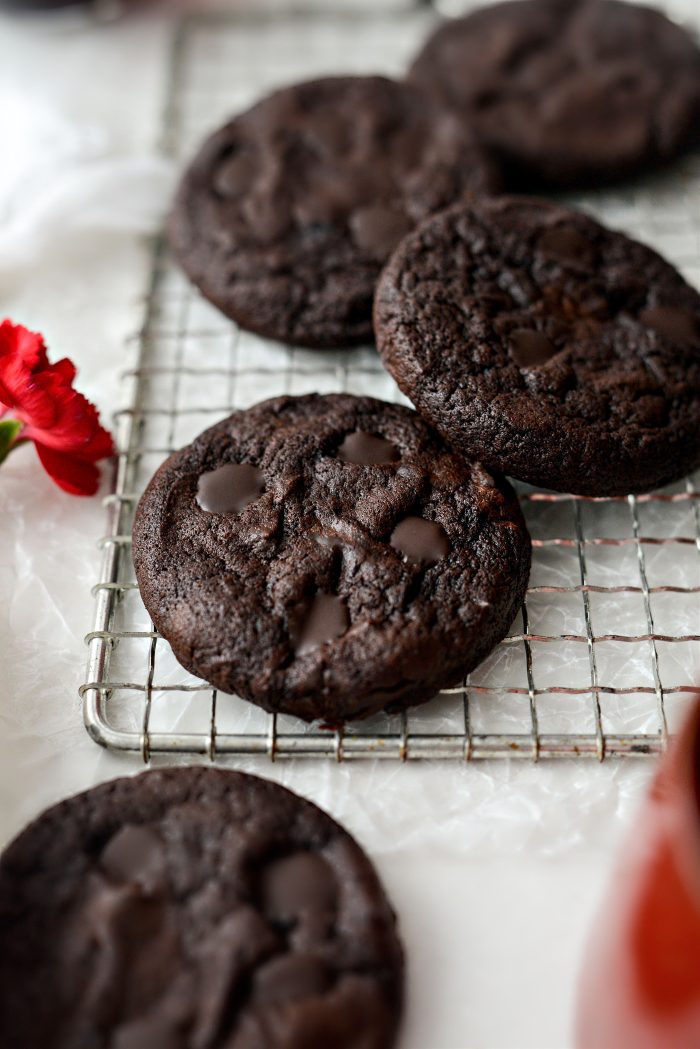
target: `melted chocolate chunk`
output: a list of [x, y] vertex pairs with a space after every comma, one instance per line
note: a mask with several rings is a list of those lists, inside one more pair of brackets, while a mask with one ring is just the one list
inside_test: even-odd
[[223, 162], [218, 169], [214, 177], [214, 188], [221, 197], [235, 198], [245, 191], [254, 177], [256, 168], [255, 157], [252, 151], [240, 150], [229, 159]]
[[311, 852], [299, 852], [274, 861], [265, 868], [262, 877], [262, 899], [263, 911], [272, 922], [287, 925], [296, 922], [302, 912], [314, 910], [335, 910], [337, 899], [337, 885], [327, 862], [320, 856]]
[[255, 1004], [267, 1005], [291, 1001], [296, 999], [318, 997], [328, 990], [332, 983], [332, 977], [326, 965], [318, 958], [295, 953], [274, 958], [256, 972], [252, 992], [252, 999]]
[[152, 892], [162, 887], [165, 879], [165, 862], [162, 844], [152, 831], [147, 828], [126, 824], [112, 837], [100, 856], [100, 867], [113, 882], [137, 884], [146, 892]]
[[361, 431], [355, 431], [345, 437], [338, 449], [337, 457], [341, 460], [358, 464], [367, 465], [388, 463], [396, 461], [400, 458], [400, 454], [396, 446], [387, 440]]
[[229, 463], [201, 475], [198, 482], [197, 501], [202, 509], [211, 513], [238, 513], [258, 498], [264, 489], [264, 480], [261, 471], [250, 463], [239, 464]]
[[356, 244], [381, 260], [385, 259], [406, 233], [411, 229], [413, 224], [405, 212], [387, 207], [379, 206], [371, 206], [356, 211], [350, 221], [350, 227]]
[[559, 351], [548, 337], [540, 332], [528, 329], [518, 329], [510, 333], [509, 342], [511, 355], [516, 364], [521, 368], [529, 368], [538, 366], [545, 363]]
[[187, 1037], [186, 1030], [181, 1029], [187, 1025], [176, 1013], [175, 1015], [139, 1017], [117, 1030], [110, 1044], [110, 1049], [179, 1049], [189, 1049], [191, 1043]]
[[428, 521], [423, 518], [415, 516], [411, 516], [403, 519], [393, 530], [390, 539], [391, 546], [405, 556], [410, 563], [418, 563], [428, 566], [434, 564], [443, 558], [450, 550], [449, 540], [442, 526], [436, 522]]
[[88, 982], [83, 989], [87, 1014], [102, 1024], [112, 1024], [119, 1016], [128, 1017], [136, 1015], [155, 1001], [173, 976], [180, 959], [179, 937], [164, 897], [146, 895], [137, 885], [114, 886], [96, 882], [88, 892], [88, 902], [65, 943], [68, 956], [89, 953], [91, 960]]
[[326, 642], [342, 636], [346, 633], [349, 625], [349, 617], [344, 600], [338, 596], [318, 592], [307, 609], [305, 617], [296, 633], [295, 644], [295, 655], [303, 655], [319, 647]]
[[206, 994], [200, 999], [196, 1021], [188, 1042], [188, 1048], [196, 1049], [229, 1043], [226, 1034], [232, 1019], [232, 1003], [244, 999], [251, 972], [282, 947], [281, 940], [255, 908], [244, 904], [220, 921], [201, 954], [200, 986], [206, 988]]
[[646, 326], [651, 328], [663, 336], [676, 342], [685, 343], [698, 339], [700, 335], [700, 328], [697, 315], [690, 311], [675, 307], [655, 306], [644, 310], [640, 315], [641, 322]]

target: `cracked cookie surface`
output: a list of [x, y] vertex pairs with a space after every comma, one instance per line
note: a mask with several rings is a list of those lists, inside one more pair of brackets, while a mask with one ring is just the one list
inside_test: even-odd
[[354, 840], [322, 810], [274, 783], [232, 771], [191, 768], [156, 771], [113, 781], [64, 802], [45, 812], [9, 846], [0, 859], [0, 1022], [3, 1049], [280, 1049], [391, 1049], [401, 1014], [403, 960], [393, 913], [372, 865]]
[[453, 447], [495, 469], [535, 485], [593, 496], [617, 495], [648, 490], [680, 478], [700, 464], [700, 297], [667, 262], [646, 246], [605, 228], [582, 213], [548, 203], [520, 198], [502, 198], [473, 206], [457, 206], [427, 221], [401, 244], [387, 266], [378, 286], [375, 308], [376, 339], [384, 363], [408, 397]]
[[153, 478], [139, 504], [133, 530], [133, 556], [142, 597], [157, 626], [185, 667], [225, 692], [235, 692], [267, 709], [337, 724], [385, 709], [396, 710], [429, 699], [438, 689], [458, 683], [506, 633], [524, 596], [530, 560], [530, 543], [517, 500], [509, 486], [451, 452], [417, 414], [405, 407], [348, 394], [276, 398], [230, 416], [166, 461]]
[[481, 139], [500, 155], [510, 190], [543, 185], [595, 185], [668, 160], [700, 141], [700, 49], [688, 34], [656, 10], [617, 0], [513, 0], [477, 10], [461, 19], [449, 20], [434, 33], [414, 62], [409, 78], [429, 90], [476, 129]]
[[500, 188], [500, 176], [461, 121], [434, 104], [421, 89], [380, 77], [339, 77], [311, 81], [280, 90], [233, 119], [205, 142], [182, 179], [170, 225], [170, 242], [184, 270], [207, 298], [243, 327], [272, 338], [314, 348], [342, 346], [372, 341], [371, 310], [374, 287], [382, 265], [400, 238], [422, 218], [470, 192], [485, 192]]

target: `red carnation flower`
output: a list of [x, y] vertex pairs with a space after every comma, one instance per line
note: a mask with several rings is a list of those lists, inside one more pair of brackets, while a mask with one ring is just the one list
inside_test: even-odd
[[5, 319], [0, 325], [0, 463], [18, 444], [33, 440], [40, 459], [47, 472], [60, 487], [71, 494], [92, 495], [97, 491], [99, 474], [96, 462], [114, 453], [114, 446], [110, 434], [101, 426], [97, 409], [71, 386], [77, 371], [70, 360], [65, 358], [53, 364], [49, 363], [43, 337]]

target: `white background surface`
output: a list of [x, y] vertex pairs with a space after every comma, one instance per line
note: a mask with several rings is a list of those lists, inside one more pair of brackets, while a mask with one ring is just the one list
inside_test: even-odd
[[[335, 767], [249, 763], [246, 767], [276, 777], [320, 803], [354, 830], [375, 859], [401, 919], [409, 966], [408, 1009], [401, 1049], [562, 1049], [569, 1046], [573, 998], [581, 949], [617, 845], [651, 770], [651, 764], [436, 767]], [[102, 27], [78, 28], [54, 19], [0, 19], [0, 313], [45, 333], [53, 359], [69, 354], [80, 367], [79, 388], [94, 398], [107, 418], [118, 405], [118, 376], [125, 366], [124, 338], [138, 326], [148, 256], [141, 234], [152, 229], [171, 192], [172, 174], [156, 155], [170, 27], [166, 17], [151, 12]], [[105, 526], [99, 500], [77, 500], [60, 493], [44, 475], [31, 447], [13, 455], [0, 472], [0, 655], [0, 840], [3, 844], [46, 805], [116, 774], [138, 771], [138, 761], [103, 754], [84, 734], [77, 695], [85, 661], [82, 638], [92, 623], [90, 588], [99, 571], [95, 541]]]

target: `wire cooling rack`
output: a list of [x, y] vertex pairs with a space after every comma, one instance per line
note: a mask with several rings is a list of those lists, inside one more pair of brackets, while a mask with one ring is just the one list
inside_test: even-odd
[[[82, 693], [87, 730], [100, 745], [149, 757], [157, 753], [288, 756], [471, 759], [506, 756], [542, 757], [647, 755], [659, 751], [690, 698], [700, 690], [700, 475], [648, 496], [595, 500], [518, 487], [534, 546], [533, 572], [525, 604], [508, 636], [464, 684], [403, 715], [380, 715], [339, 732], [310, 727], [290, 717], [269, 715], [186, 674], [155, 630], [140, 600], [130, 557], [130, 525], [137, 498], [162, 458], [232, 410], [280, 393], [347, 391], [403, 399], [371, 348], [321, 353], [283, 347], [244, 332], [203, 301], [175, 267], [161, 241], [155, 245], [143, 327], [134, 338], [136, 366], [126, 374], [126, 407], [117, 415], [118, 460], [114, 493], [107, 498], [108, 521], [93, 631], [87, 637], [90, 658]], [[178, 161], [186, 160], [205, 133], [267, 89], [300, 78], [343, 70], [399, 72], [435, 16], [424, 4], [410, 10], [378, 12], [376, 3], [370, 11], [189, 17], [181, 25], [174, 43], [163, 148]], [[579, 202], [607, 222], [655, 245], [695, 283], [700, 283], [700, 157], [692, 157], [668, 175], [604, 195], [588, 195]], [[670, 12], [679, 19], [692, 17], [694, 0], [678, 0]]]

